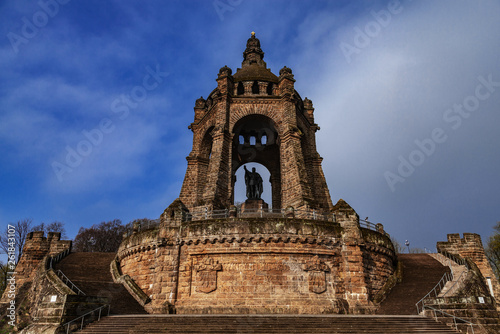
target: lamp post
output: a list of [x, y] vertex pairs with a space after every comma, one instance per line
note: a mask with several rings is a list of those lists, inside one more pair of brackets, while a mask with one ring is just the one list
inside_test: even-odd
[[405, 240], [405, 244], [408, 248], [408, 253], [410, 253], [410, 248], [409, 245], [410, 247], [410, 242], [407, 240]]

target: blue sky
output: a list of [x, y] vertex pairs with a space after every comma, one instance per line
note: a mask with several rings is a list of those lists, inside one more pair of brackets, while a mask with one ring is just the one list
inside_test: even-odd
[[242, 53], [252, 30], [260, 40], [268, 67], [277, 74], [284, 65], [293, 69], [299, 94], [314, 101], [316, 122], [321, 126], [316, 138], [333, 202], [344, 198], [363, 218], [383, 223], [387, 231], [401, 241], [409, 239], [412, 247], [434, 248], [437, 241], [445, 241], [447, 233], [479, 232], [485, 241], [499, 219], [500, 121], [500, 2], [494, 1], [240, 1], [112, 1], [44, 0], [40, 1], [12, 1], [0, 3], [0, 73], [0, 178], [1, 184], [0, 225], [31, 217], [34, 223], [64, 221], [69, 237], [73, 239], [80, 227], [118, 218], [125, 223], [137, 218], [156, 218], [179, 195], [193, 136], [187, 127], [193, 120], [195, 99], [205, 97], [215, 88], [218, 70], [226, 64], [235, 71], [241, 65]]

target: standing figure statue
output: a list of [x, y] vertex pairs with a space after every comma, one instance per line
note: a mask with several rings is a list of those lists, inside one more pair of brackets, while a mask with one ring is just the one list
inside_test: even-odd
[[244, 166], [245, 174], [246, 194], [247, 198], [251, 200], [254, 199], [261, 199], [261, 195], [263, 191], [263, 182], [261, 176], [257, 173], [255, 167], [254, 169], [253, 167], [251, 172], [247, 170], [246, 166]]

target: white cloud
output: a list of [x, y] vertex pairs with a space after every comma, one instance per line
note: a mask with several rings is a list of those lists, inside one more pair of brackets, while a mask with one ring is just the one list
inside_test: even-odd
[[[466, 168], [452, 180], [445, 180], [449, 175], [448, 171], [456, 169], [458, 165], [470, 165], [469, 156], [484, 148], [483, 155], [491, 155], [491, 148], [484, 147], [485, 141], [479, 140], [480, 144], [471, 142], [471, 137], [489, 133], [489, 141], [500, 142], [500, 134], [493, 132], [493, 124], [498, 124], [500, 117], [496, 109], [500, 101], [500, 89], [480, 106], [480, 110], [460, 129], [453, 131], [443, 119], [444, 111], [455, 103], [462, 103], [465, 97], [473, 95], [480, 75], [486, 76], [491, 73], [500, 82], [497, 56], [499, 52], [500, 39], [496, 33], [500, 28], [500, 23], [497, 19], [500, 9], [498, 3], [454, 3], [452, 7], [447, 3], [427, 3], [405, 10], [382, 32], [348, 64], [337, 45], [331, 45], [317, 63], [328, 63], [320, 78], [305, 83], [314, 94], [309, 94], [315, 104], [317, 121], [323, 129], [318, 134], [319, 152], [325, 157], [324, 166], [334, 200], [347, 195], [360, 207], [355, 209], [372, 208], [379, 218], [391, 216], [388, 212], [397, 208], [394, 198], [382, 174], [388, 170], [396, 172], [399, 154], [406, 157], [416, 148], [415, 141], [429, 137], [433, 129], [440, 127], [446, 130], [448, 141], [437, 148], [436, 153], [427, 159], [406, 182], [398, 185], [397, 195], [417, 204], [429, 195], [440, 196], [443, 201], [460, 184], [463, 178], [473, 178], [479, 185], [487, 175], [469, 174]], [[364, 20], [358, 20], [355, 25], [345, 27], [337, 40], [341, 41], [352, 40], [353, 29]], [[377, 193], [379, 205], [385, 206], [378, 208], [369, 203], [371, 192]], [[408, 219], [407, 225], [413, 224], [416, 217]], [[451, 188], [445, 186], [444, 181], [455, 184]], [[470, 183], [466, 188], [473, 197]], [[471, 171], [480, 173], [478, 169], [470, 167]], [[499, 161], [489, 161], [499, 167]], [[367, 15], [365, 22], [374, 19]], [[495, 173], [488, 177], [498, 179]]]

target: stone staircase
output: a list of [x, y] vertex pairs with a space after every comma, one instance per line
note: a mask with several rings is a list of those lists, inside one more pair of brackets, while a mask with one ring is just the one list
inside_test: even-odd
[[449, 266], [453, 275], [453, 279], [447, 282], [443, 288], [438, 296], [439, 297], [452, 296], [461, 286], [460, 282], [464, 280], [468, 270], [465, 265], [461, 265], [439, 253], [435, 253], [431, 254], [428, 254], [438, 261], [444, 266]]
[[60, 270], [80, 289], [88, 296], [92, 296], [107, 297], [110, 304], [110, 314], [147, 314], [143, 307], [132, 297], [122, 284], [114, 283], [110, 271], [110, 264], [117, 253], [92, 253], [83, 252], [79, 253], [71, 253], [58, 263], [53, 269]]
[[89, 325], [77, 333], [179, 333], [266, 333], [270, 334], [289, 333], [374, 333], [385, 334], [396, 333], [400, 334], [423, 333], [458, 333], [451, 328], [432, 319], [416, 315], [415, 303], [431, 289], [448, 269], [426, 254], [408, 254], [400, 255], [404, 270], [403, 282], [395, 287], [380, 309], [379, 315], [173, 315], [147, 315], [141, 305], [136, 302], [122, 285], [113, 283], [110, 272], [109, 266], [115, 255], [114, 253], [71, 253], [54, 268], [62, 270], [70, 280], [88, 295], [105, 296], [110, 300], [112, 315]]
[[450, 328], [431, 319], [419, 316], [382, 316], [316, 315], [163, 315], [157, 316], [153, 315], [143, 316], [113, 316], [107, 317], [97, 323], [93, 323], [78, 333], [93, 333], [97, 334], [112, 333], [146, 333], [150, 334], [159, 333], [185, 334], [190, 333], [222, 333], [227, 334], [238, 333], [267, 334], [313, 333], [317, 334], [324, 333], [362, 333], [385, 334], [395, 333], [400, 334], [426, 333], [427, 334], [458, 333]]
[[432, 290], [446, 272], [450, 272], [449, 267], [445, 266], [427, 254], [399, 254], [398, 259], [402, 262], [403, 268], [403, 278], [402, 282], [396, 285], [378, 309], [377, 314], [384, 315], [417, 315], [417, 310], [415, 304], [431, 290]]

